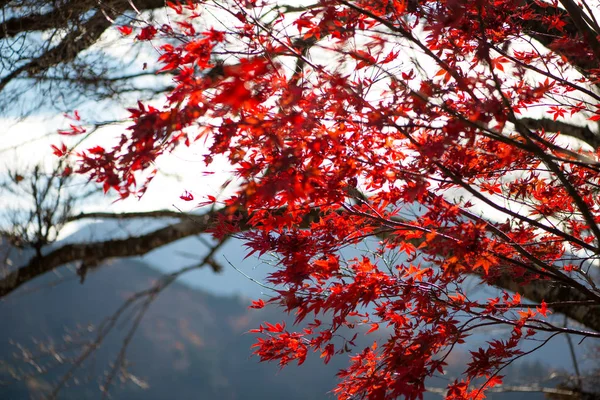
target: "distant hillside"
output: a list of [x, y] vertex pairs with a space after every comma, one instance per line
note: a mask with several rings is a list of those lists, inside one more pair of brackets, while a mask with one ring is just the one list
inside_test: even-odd
[[[132, 383], [113, 390], [115, 399], [171, 399], [175, 391], [177, 399], [217, 398], [222, 399], [324, 399], [335, 384], [335, 373], [341, 367], [340, 363], [323, 368], [319, 360], [306, 368], [278, 370], [276, 364], [258, 364], [258, 358], [250, 358], [253, 336], [244, 333], [265, 319], [280, 320], [269, 313], [246, 309], [248, 302], [235, 298], [216, 297], [176, 283], [167, 288], [153, 304], [144, 318], [128, 350], [128, 358], [131, 362], [131, 372], [151, 386], [147, 391]], [[162, 276], [142, 263], [129, 260], [116, 262], [89, 276], [84, 285], [71, 279], [52, 288], [27, 293], [27, 287], [0, 304], [0, 318], [2, 325], [0, 336], [0, 356], [5, 362], [0, 368], [0, 380], [7, 380], [9, 369], [18, 366], [31, 373], [35, 370], [10, 356], [18, 349], [8, 341], [16, 342], [28, 348], [35, 349], [34, 341], [51, 342], [58, 347], [62, 336], [69, 330], [91, 323], [97, 325], [102, 319], [116, 310], [128, 296], [151, 285]], [[91, 382], [72, 388], [66, 388], [60, 399], [99, 398], [97, 376], [101, 376], [118, 352], [127, 329], [117, 328], [116, 332], [108, 337], [95, 358], [95, 377]], [[25, 399], [42, 392], [52, 384], [67, 368], [61, 367], [35, 379], [0, 387], [0, 399]], [[85, 381], [92, 365], [86, 365], [77, 376]], [[57, 277], [47, 277], [44, 282], [37, 280], [30, 287], [43, 286]], [[73, 274], [62, 269], [61, 274], [68, 276]]]
[[[293, 366], [280, 370], [276, 364], [258, 363], [257, 357], [250, 357], [254, 337], [246, 332], [265, 320], [275, 322], [285, 318], [275, 308], [258, 311], [247, 309], [248, 300], [234, 297], [221, 297], [203, 292], [175, 282], [162, 293], [150, 307], [128, 349], [129, 370], [136, 378], [121, 384], [111, 390], [112, 398], [127, 400], [197, 399], [302, 400], [333, 398], [328, 392], [335, 386], [337, 371], [346, 365], [347, 356], [336, 356], [327, 367], [314, 353], [300, 369]], [[88, 324], [98, 325], [104, 318], [110, 315], [133, 293], [148, 288], [163, 275], [138, 260], [118, 260], [100, 268], [81, 285], [75, 273], [67, 268], [35, 280], [0, 303], [0, 381], [0, 400], [41, 399], [71, 365], [67, 358], [79, 354], [73, 351], [57, 356], [46, 354], [36, 358], [39, 348], [63, 347], [65, 337], [77, 340], [77, 332], [85, 332]], [[130, 325], [117, 324], [115, 331], [107, 337], [95, 356], [89, 359], [75, 375], [80, 384], [64, 388], [59, 399], [100, 399], [99, 385], [111, 362], [115, 360]], [[513, 367], [508, 372], [519, 383], [530, 383], [546, 375], [548, 371], [539, 364]], [[505, 394], [489, 396], [493, 399], [542, 399], [540, 394]], [[443, 388], [447, 381], [446, 376], [432, 380], [431, 384]], [[30, 378], [14, 382], [10, 374], [32, 374]], [[40, 376], [36, 371], [37, 366], [42, 368], [59, 364]], [[23, 357], [29, 350], [36, 363], [23, 362]], [[83, 337], [89, 340], [96, 334], [93, 330]], [[439, 395], [431, 394], [427, 399], [440, 399]], [[359, 334], [359, 340], [373, 339]], [[451, 370], [448, 377], [459, 373]]]

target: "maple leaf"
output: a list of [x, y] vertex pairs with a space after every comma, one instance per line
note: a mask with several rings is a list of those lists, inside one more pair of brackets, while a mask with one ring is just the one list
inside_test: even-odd
[[67, 146], [63, 143], [59, 146], [61, 147], [57, 147], [56, 145], [51, 145], [51, 147], [53, 150], [53, 154], [58, 157], [63, 157], [67, 152]]
[[262, 299], [258, 299], [260, 300], [253, 301], [251, 306], [249, 306], [249, 308], [260, 309], [264, 308], [265, 304], [265, 303]]
[[547, 303], [544, 301], [542, 301], [539, 307], [536, 307], [537, 312], [545, 317], [546, 317], [549, 312], [550, 312], [547, 308]]
[[197, 206], [198, 207], [202, 207], [216, 203], [217, 200], [216, 197], [215, 197], [211, 195], [207, 195], [207, 200], [203, 202], [198, 203]]
[[130, 26], [126, 25], [124, 26], [120, 26], [117, 28], [120, 33], [125, 36], [126, 36], [130, 35], [133, 31], [133, 28]]
[[502, 385], [503, 381], [503, 376], [499, 375], [495, 375], [491, 377], [490, 377], [485, 384], [485, 388], [489, 388], [497, 386]]
[[482, 257], [477, 259], [475, 263], [473, 268], [477, 268], [481, 267], [484, 271], [486, 275], [487, 273], [488, 275], [490, 267], [493, 265], [492, 259], [491, 261], [489, 257], [485, 256]]
[[187, 201], [191, 201], [195, 198], [194, 197], [191, 193], [186, 190], [180, 197], [182, 200]]
[[143, 41], [151, 40], [155, 37], [158, 32], [157, 28], [151, 25], [150, 25], [143, 27], [140, 32], [136, 37], [136, 39]]
[[553, 118], [556, 122], [557, 118], [562, 117], [566, 114], [566, 110], [564, 108], [557, 106], [552, 106], [548, 112], [548, 113], [553, 114]]
[[379, 324], [377, 323], [373, 323], [372, 322], [371, 327], [366, 333], [367, 334], [371, 333], [379, 329]]

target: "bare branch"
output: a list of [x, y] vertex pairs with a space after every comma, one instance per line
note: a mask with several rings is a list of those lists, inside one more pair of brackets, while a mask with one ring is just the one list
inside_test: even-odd
[[69, 244], [52, 251], [46, 255], [36, 256], [30, 260], [28, 264], [9, 273], [0, 280], [0, 298], [7, 295], [25, 283], [37, 277], [62, 265], [76, 261], [81, 261], [91, 269], [100, 261], [116, 257], [127, 257], [143, 255], [154, 249], [186, 237], [206, 232], [218, 212], [213, 212], [191, 219], [186, 219], [180, 222], [152, 232], [148, 234], [119, 240], [110, 240], [101, 242]]
[[110, 219], [123, 220], [145, 218], [175, 218], [179, 219], [190, 218], [194, 218], [200, 216], [197, 214], [185, 213], [177, 211], [165, 210], [155, 210], [157, 211], [139, 212], [113, 213], [105, 212], [100, 212], [82, 213], [69, 217], [68, 220], [70, 222], [85, 219]]
[[17, 68], [0, 80], [0, 91], [4, 89], [8, 83], [20, 75], [24, 73], [31, 75], [40, 73], [47, 70], [51, 67], [61, 63], [66, 63], [75, 59], [80, 52], [87, 48], [99, 39], [105, 30], [109, 28], [112, 24], [101, 12], [97, 11], [92, 17], [78, 29], [76, 29], [65, 36], [63, 40], [56, 46], [47, 51], [39, 57]]
[[[106, 30], [113, 25], [115, 20], [126, 13], [131, 7], [131, 2], [127, 0], [114, 0], [102, 2], [73, 0], [46, 13], [33, 13], [26, 15], [13, 17], [0, 23], [0, 39], [6, 39], [22, 33], [39, 31], [56, 32], [67, 27], [73, 26], [64, 37], [59, 44], [47, 50], [27, 63], [15, 68], [0, 80], [0, 92], [12, 81], [22, 75], [35, 76], [59, 64], [68, 64], [77, 58], [80, 53], [88, 48], [97, 41]], [[138, 10], [150, 10], [166, 6], [164, 0], [143, 0], [135, 2]], [[46, 1], [40, 1], [40, 7], [48, 5]], [[89, 13], [93, 14], [86, 19], [82, 17]], [[0, 3], [2, 7], [6, 5]]]
[[[0, 298], [10, 294], [25, 283], [62, 265], [80, 260], [93, 269], [101, 261], [109, 258], [139, 256], [165, 245], [186, 237], [206, 233], [214, 224], [219, 215], [226, 215], [224, 210], [210, 211], [202, 215], [186, 214], [163, 210], [158, 212], [111, 214], [97, 213], [83, 214], [79, 217], [89, 216], [124, 219], [150, 217], [156, 213], [165, 217], [182, 219], [179, 222], [143, 235], [119, 240], [112, 240], [82, 244], [69, 244], [56, 249], [44, 255], [31, 259], [27, 264], [9, 273], [0, 280]], [[552, 309], [593, 330], [600, 331], [600, 305], [596, 302], [591, 303], [586, 294], [572, 287], [548, 280], [535, 280], [523, 285], [507, 273], [498, 277], [494, 284], [498, 287], [518, 293], [534, 302], [545, 301], [552, 304]], [[316, 209], [304, 219], [300, 227], [306, 227], [320, 217], [320, 211]], [[239, 212], [237, 222], [242, 231], [250, 228], [247, 223], [249, 219], [247, 214]], [[220, 268], [210, 259], [204, 261], [217, 272]], [[418, 247], [419, 243], [413, 243]]]
[[589, 127], [579, 126], [564, 122], [545, 118], [522, 118], [517, 120], [524, 125], [527, 129], [534, 130], [539, 130], [543, 129], [547, 132], [552, 132], [559, 133], [581, 140], [596, 150], [600, 147], [600, 135], [592, 131]]
[[[573, 38], [584, 36], [582, 37], [586, 38], [581, 40], [582, 44], [591, 38], [595, 38], [596, 34], [589, 26], [585, 24], [577, 25], [573, 19], [568, 17], [573, 17], [571, 12], [547, 3], [543, 7], [533, 0], [527, 0], [523, 2], [538, 15], [543, 16], [547, 16], [549, 21], [553, 16], [561, 16], [566, 23], [561, 32], [549, 25], [546, 20], [538, 19], [532, 19], [524, 22], [524, 27], [526, 32], [537, 41], [547, 48], [566, 58], [571, 65], [584, 75], [589, 75], [591, 70], [598, 68], [600, 62], [596, 59], [583, 57], [579, 54], [577, 55], [571, 54], [554, 46], [556, 39], [567, 36]], [[595, 43], [592, 44], [595, 53], [596, 52]]]
[[[581, 393], [570, 390], [546, 387], [530, 386], [517, 386], [503, 385], [501, 386], [488, 389], [487, 390], [488, 393], [506, 393], [510, 392], [533, 393], [539, 393], [559, 395], [565, 396], [569, 396], [575, 398], [579, 398], [581, 395]], [[443, 388], [433, 387], [428, 387], [425, 391], [432, 393], [443, 395], [447, 395], [447, 389]]]
[[84, 13], [88, 11], [95, 6], [95, 2], [87, 1], [80, 1], [76, 2], [70, 2], [45, 13], [32, 13], [27, 15], [10, 18], [0, 24], [0, 39], [13, 37], [21, 33], [27, 32], [42, 31], [67, 27], [70, 21], [76, 20]]
[[597, 39], [598, 33], [593, 31], [585, 21], [583, 17], [583, 13], [579, 6], [572, 0], [560, 0], [561, 3], [567, 11], [573, 23], [577, 28], [581, 35], [590, 46], [596, 60], [596, 66], [600, 61], [600, 44]]

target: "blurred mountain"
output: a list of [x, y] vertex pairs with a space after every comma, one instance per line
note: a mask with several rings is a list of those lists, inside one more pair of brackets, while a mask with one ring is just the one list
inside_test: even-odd
[[[247, 308], [248, 299], [217, 296], [175, 282], [161, 293], [148, 310], [127, 350], [128, 369], [134, 377], [110, 390], [113, 399], [163, 400], [168, 398], [187, 399], [299, 399], [332, 399], [330, 392], [336, 383], [335, 373], [346, 365], [347, 356], [335, 357], [325, 366], [316, 354], [311, 354], [303, 367], [289, 366], [281, 370], [276, 364], [258, 363], [258, 358], [250, 356], [255, 337], [245, 332], [266, 320], [274, 322], [287, 318], [276, 309], [251, 310]], [[81, 349], [76, 343], [94, 339], [98, 324], [120, 307], [128, 297], [149, 287], [164, 276], [136, 260], [121, 260], [105, 265], [89, 276], [83, 284], [79, 283], [74, 272], [64, 268], [52, 276], [43, 277], [0, 303], [0, 361], [0, 400], [42, 399], [68, 370]], [[129, 328], [127, 323], [118, 323], [114, 331], [107, 336], [95, 354], [74, 373], [78, 383], [64, 388], [58, 399], [100, 399], [99, 387], [119, 352]], [[533, 365], [516, 365], [507, 372], [515, 383], [523, 379], [523, 371], [527, 371], [527, 383], [541, 379], [549, 373], [539, 362]], [[543, 399], [541, 394], [492, 394], [491, 399]], [[357, 342], [359, 351], [373, 338], [359, 335]], [[432, 380], [431, 385], [445, 387], [449, 378], [441, 377]], [[459, 373], [455, 366], [450, 369], [448, 377]], [[438, 399], [440, 395], [430, 394], [425, 399]], [[24, 378], [16, 381], [13, 375], [19, 375]], [[130, 313], [128, 317], [129, 323], [135, 315]]]
[[[134, 382], [128, 382], [113, 389], [113, 399], [203, 399], [324, 399], [335, 384], [335, 374], [344, 360], [335, 361], [325, 368], [319, 358], [307, 361], [308, 367], [279, 370], [276, 364], [258, 363], [258, 359], [250, 356], [254, 337], [246, 332], [264, 320], [279, 321], [282, 315], [273, 315], [275, 310], [256, 311], [247, 309], [248, 301], [233, 297], [221, 297], [198, 291], [175, 282], [157, 297], [144, 317], [127, 351], [131, 372], [135, 375]], [[40, 398], [70, 367], [69, 358], [78, 356], [77, 350], [58, 351], [65, 346], [74, 346], [78, 341], [95, 339], [96, 331], [92, 328], [119, 308], [127, 298], [136, 292], [148, 288], [163, 276], [139, 261], [115, 261], [90, 275], [82, 286], [68, 269], [60, 269], [60, 276], [45, 277], [0, 303], [0, 360], [0, 382], [12, 382], [11, 374], [33, 374], [30, 378], [0, 386], [0, 399], [16, 399]], [[65, 389], [59, 398], [70, 399], [99, 398], [98, 383], [116, 357], [129, 328], [128, 324], [118, 323], [97, 352], [75, 375], [81, 384]], [[48, 373], [36, 374], [47, 367]], [[46, 352], [50, 348], [55, 348], [57, 352]], [[135, 314], [129, 313], [129, 322]]]
[[[225, 268], [217, 275], [209, 267], [187, 273], [178, 280], [188, 286], [221, 296], [242, 296], [254, 299], [260, 298], [265, 289], [254, 281], [264, 282], [268, 272], [274, 269], [277, 261], [269, 258], [268, 254], [259, 259], [254, 256], [246, 258], [247, 250], [241, 240], [230, 239], [218, 251], [214, 258]], [[193, 265], [203, 258], [208, 249], [205, 244], [213, 242], [209, 234], [198, 237], [189, 237], [157, 249], [141, 257], [130, 258], [143, 262], [164, 273], [171, 273], [185, 266]], [[162, 227], [175, 221], [167, 219], [139, 219], [137, 220], [109, 220], [85, 225], [65, 239], [64, 242], [85, 242], [121, 238], [146, 233]], [[571, 357], [567, 341], [565, 336], [558, 336], [546, 347], [527, 358], [531, 360], [539, 360], [548, 367], [565, 369], [572, 371], [572, 363], [566, 363]], [[471, 299], [484, 301], [488, 298], [501, 296], [500, 291], [488, 285], [480, 285], [478, 278], [472, 277], [464, 284], [464, 289]], [[488, 330], [480, 330], [468, 338], [464, 352], [483, 346], [492, 337], [507, 337], [511, 335], [505, 328], [492, 327]], [[350, 246], [343, 250], [343, 256], [348, 260], [365, 254], [366, 249], [375, 250], [377, 240], [367, 240], [355, 248]], [[579, 358], [584, 361], [589, 350], [587, 342], [574, 346]], [[565, 323], [561, 314], [550, 316], [558, 326]], [[524, 345], [525, 352], [539, 343], [531, 342]], [[416, 206], [411, 212], [420, 212]]]
[[[255, 337], [247, 332], [264, 321], [275, 322], [294, 319], [275, 308], [248, 310], [249, 297], [258, 298], [262, 288], [226, 264], [226, 274], [216, 275], [207, 269], [199, 271], [193, 279], [180, 279], [164, 290], [149, 307], [127, 349], [128, 371], [133, 377], [118, 383], [111, 391], [112, 398], [125, 400], [200, 399], [304, 399], [329, 399], [336, 384], [335, 374], [347, 365], [347, 355], [335, 356], [328, 365], [324, 365], [318, 354], [311, 354], [303, 367], [289, 366], [281, 370], [276, 364], [259, 363], [257, 358], [250, 356]], [[71, 367], [85, 345], [96, 338], [98, 326], [115, 312], [132, 295], [148, 288], [164, 277], [163, 273], [195, 262], [190, 253], [196, 253], [199, 260], [206, 249], [199, 240], [192, 238], [177, 242], [146, 257], [111, 261], [90, 273], [82, 285], [72, 267], [67, 266], [34, 280], [0, 302], [0, 400], [42, 399]], [[76, 381], [63, 389], [58, 399], [101, 399], [99, 388], [117, 357], [140, 306], [124, 314], [124, 320], [117, 323], [98, 348], [73, 374]], [[548, 357], [557, 363], [541, 362], [539, 358], [530, 363], [516, 363], [503, 372], [511, 384], [549, 383], [543, 381], [557, 365], [567, 367], [565, 345], [552, 346]], [[244, 259], [244, 251], [239, 241], [231, 241], [223, 250], [224, 256], [243, 272], [260, 278], [269, 267], [254, 259]], [[446, 375], [431, 379], [429, 385], [443, 388], [463, 370], [468, 353], [466, 349], [453, 356]], [[540, 393], [504, 393], [487, 396], [497, 400], [543, 399]], [[356, 351], [361, 351], [374, 337], [359, 334]], [[18, 265], [27, 259], [27, 254], [11, 251], [11, 259]], [[84, 229], [70, 237], [69, 241], [91, 240]], [[112, 236], [105, 230], [93, 240], [103, 240]], [[425, 399], [440, 399], [440, 395], [428, 394]], [[9, 251], [0, 244], [0, 255]], [[154, 260], [152, 267], [143, 260]], [[133, 229], [127, 234], [140, 234]]]

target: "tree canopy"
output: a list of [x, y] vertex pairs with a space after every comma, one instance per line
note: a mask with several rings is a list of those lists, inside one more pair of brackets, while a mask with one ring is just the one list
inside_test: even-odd
[[[98, 260], [142, 254], [188, 235], [211, 231], [220, 240], [233, 236], [244, 239], [250, 254], [275, 254], [279, 261], [265, 284], [273, 288], [270, 298], [255, 300], [254, 308], [273, 302], [310, 325], [301, 331], [273, 322], [258, 327], [255, 351], [262, 360], [301, 364], [310, 351], [318, 352], [327, 363], [334, 354], [353, 354], [335, 392], [339, 399], [369, 399], [420, 398], [427, 378], [443, 371], [448, 355], [472, 333], [489, 326], [508, 326], [508, 334], [490, 338], [485, 348], [473, 349], [463, 377], [447, 386], [447, 399], [477, 399], [500, 382], [504, 366], [542, 347], [558, 334], [600, 339], [600, 291], [598, 287], [600, 154], [600, 27], [597, 22], [599, 3], [593, 0], [524, 0], [368, 1], [324, 0], [297, 6], [267, 1], [211, 1], [169, 2], [169, 23], [156, 24], [137, 17], [119, 23], [118, 31], [133, 42], [151, 42], [158, 52], [156, 71], [174, 75], [163, 103], [141, 101], [129, 110], [131, 124], [113, 144], [83, 148], [77, 145], [87, 126], [78, 116], [53, 149], [64, 167], [63, 176], [81, 173], [121, 199], [143, 195], [156, 172], [155, 161], [183, 145], [203, 148], [206, 172], [217, 156], [226, 158], [234, 170], [235, 193], [223, 199], [214, 195], [199, 199], [186, 191], [180, 198], [211, 209], [198, 218], [172, 212], [96, 216], [128, 218], [147, 216], [180, 217], [180, 222], [135, 238], [105, 242], [67, 245], [38, 255], [0, 279], [0, 295], [6, 296], [31, 279], [68, 262], [83, 260], [92, 268]], [[343, 332], [361, 329], [385, 331], [387, 340], [359, 350]], [[501, 295], [485, 299], [472, 295], [464, 283], [475, 275], [480, 285], [501, 288]], [[376, 248], [357, 259], [344, 259], [342, 249], [373, 238]], [[38, 61], [17, 67], [4, 80], [54, 65]], [[113, 18], [91, 4], [81, 15], [97, 14], [100, 26]], [[558, 324], [551, 314], [562, 313], [575, 323], [569, 326]], [[5, 23], [4, 36], [24, 25]], [[65, 39], [69, 48], [88, 39]], [[71, 60], [73, 52], [52, 60]], [[112, 6], [122, 12], [128, 1]]]

